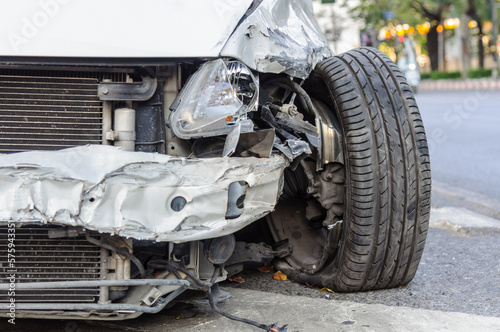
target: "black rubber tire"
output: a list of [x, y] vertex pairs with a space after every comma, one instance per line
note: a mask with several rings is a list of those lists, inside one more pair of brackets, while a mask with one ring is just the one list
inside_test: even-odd
[[344, 221], [338, 250], [324, 268], [313, 276], [294, 270], [284, 262], [280, 265], [296, 281], [328, 287], [339, 292], [363, 291], [396, 287], [410, 282], [414, 277], [424, 249], [430, 213], [431, 180], [428, 147], [421, 117], [410, 86], [396, 65], [384, 54], [373, 48], [360, 48], [328, 59], [318, 64], [311, 76], [309, 84], [327, 94], [342, 128], [345, 160], [346, 182]]

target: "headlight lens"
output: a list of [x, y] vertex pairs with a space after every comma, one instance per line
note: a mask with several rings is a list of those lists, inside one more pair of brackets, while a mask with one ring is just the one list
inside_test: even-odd
[[247, 112], [255, 110], [257, 106], [258, 95], [257, 82], [253, 74], [245, 65], [237, 61], [225, 62], [222, 58], [214, 61], [206, 62], [190, 79], [183, 89], [174, 103], [176, 107], [172, 111], [170, 121], [171, 128], [176, 136], [184, 139], [222, 135], [230, 132], [238, 124], [242, 125], [242, 131], [252, 130], [253, 125], [247, 118]]

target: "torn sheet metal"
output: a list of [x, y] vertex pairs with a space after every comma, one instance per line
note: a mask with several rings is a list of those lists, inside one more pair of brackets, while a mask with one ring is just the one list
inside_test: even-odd
[[264, 0], [236, 29], [228, 40], [221, 52], [221, 56], [237, 58], [254, 70], [267, 73], [286, 73], [297, 78], [306, 78], [318, 62], [332, 55], [326, 38], [321, 31], [313, 15], [312, 2], [307, 0]]
[[313, 154], [308, 143], [304, 141], [297, 139], [288, 139], [282, 144], [281, 140], [275, 135], [273, 147], [275, 148], [285, 155], [287, 159], [291, 162], [297, 157], [304, 153], [310, 155], [308, 154]]
[[[274, 155], [269, 158], [226, 158], [189, 159], [157, 154], [123, 151], [111, 146], [92, 145], [56, 151], [37, 151], [0, 155], [0, 220], [23, 223], [36, 222], [74, 226], [81, 226], [87, 229], [143, 240], [183, 242], [222, 236], [238, 230], [272, 211], [281, 192], [282, 176], [287, 163], [282, 156]], [[225, 216], [228, 204], [228, 187], [235, 182], [243, 182], [247, 184], [243, 213], [237, 218], [228, 220]], [[181, 209], [172, 201], [180, 196], [186, 201]]]
[[269, 158], [271, 155], [275, 134], [274, 128], [268, 129], [259, 130], [249, 133], [245, 133], [241, 134], [236, 151], [239, 156], [246, 157], [251, 156], [255, 156], [263, 158]]

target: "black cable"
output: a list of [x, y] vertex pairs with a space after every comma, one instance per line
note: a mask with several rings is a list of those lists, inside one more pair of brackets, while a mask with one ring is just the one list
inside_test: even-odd
[[[264, 331], [281, 332], [287, 332], [287, 325], [280, 327], [276, 323], [268, 325], [263, 324], [246, 318], [241, 318], [225, 312], [218, 308], [215, 303], [211, 291], [211, 286], [206, 292], [210, 305], [213, 311], [229, 319], [248, 324], [266, 330]], [[211, 284], [212, 286], [215, 282], [216, 277], [221, 270], [221, 266], [215, 268], [214, 273], [211, 280]]]
[[209, 283], [206, 283], [185, 269], [174, 262], [161, 260], [157, 260], [148, 262], [148, 268], [165, 269], [169, 271], [177, 270], [187, 275], [196, 285], [191, 285], [192, 288], [203, 291], [206, 293], [208, 300], [213, 311], [221, 315], [230, 319], [252, 325], [267, 331], [276, 332], [287, 332], [286, 324], [282, 327], [277, 326], [277, 323], [267, 325], [259, 323], [255, 321], [239, 317], [226, 313], [217, 307], [214, 300], [211, 292], [211, 288], [215, 283], [217, 276], [223, 270], [223, 265], [216, 265], [212, 276]]
[[209, 290], [209, 286], [201, 280], [199, 279], [186, 269], [180, 266], [179, 265], [178, 270], [181, 272], [185, 274], [192, 279], [192, 280], [206, 291], [207, 287], [208, 287]]
[[277, 86], [282, 88], [286, 88], [290, 89], [296, 93], [299, 98], [299, 100], [307, 112], [315, 117], [316, 126], [318, 131], [318, 135], [319, 145], [317, 149], [318, 154], [317, 163], [317, 171], [322, 170], [324, 162], [323, 158], [322, 143], [323, 136], [322, 129], [322, 118], [320, 114], [316, 108], [307, 92], [297, 83], [289, 79], [282, 77], [278, 77], [267, 82], [263, 85], [269, 85], [273, 84]]
[[308, 94], [299, 84], [294, 81], [281, 77], [276, 78], [265, 83], [265, 85], [269, 85], [273, 84], [279, 87], [291, 89], [293, 91], [297, 94], [301, 103], [308, 112], [316, 117], [322, 118], [321, 117]]
[[141, 276], [143, 279], [146, 278], [146, 271], [139, 259], [138, 259], [132, 254], [130, 254], [129, 250], [125, 247], [123, 247], [118, 250], [117, 249], [117, 253], [121, 255], [126, 257], [135, 264], [139, 271]]
[[200, 289], [199, 290], [205, 291], [210, 286], [204, 282], [199, 279], [186, 269], [180, 266], [178, 263], [169, 261], [159, 260], [153, 260], [148, 263], [148, 267], [150, 268], [167, 270], [173, 273], [179, 279], [183, 279], [178, 272], [179, 271], [187, 275], [193, 282], [197, 284]]
[[222, 270], [224, 266], [224, 264], [217, 264], [219, 265], [214, 265], [214, 271], [210, 281], [210, 287], [212, 287], [214, 285], [217, 278], [217, 276]]
[[179, 273], [178, 271], [173, 271], [173, 272], [177, 279], [183, 279]]

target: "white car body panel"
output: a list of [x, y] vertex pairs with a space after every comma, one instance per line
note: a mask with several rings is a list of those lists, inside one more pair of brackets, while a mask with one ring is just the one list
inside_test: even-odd
[[[182, 242], [198, 240], [230, 234], [244, 227], [273, 210], [281, 191], [283, 172], [288, 164], [283, 156], [274, 155], [270, 158], [221, 158], [189, 159], [158, 154], [123, 151], [116, 147], [91, 145], [50, 152], [50, 159], [43, 150], [5, 155], [0, 160], [0, 219], [18, 222], [78, 226], [91, 230], [144, 240]], [[232, 182], [245, 181], [248, 185], [243, 213], [237, 219], [227, 219], [225, 215], [228, 204], [228, 187]], [[171, 201], [178, 196], [185, 198], [187, 204], [179, 211], [172, 210]]]
[[0, 29], [4, 32], [0, 38], [0, 57], [15, 61], [26, 57], [37, 58], [65, 58], [92, 59], [113, 58], [130, 59], [207, 58], [226, 57], [238, 59], [254, 70], [265, 73], [286, 73], [295, 77], [306, 78], [317, 63], [332, 54], [328, 46], [328, 42], [314, 19], [311, 2], [307, 0], [237, 0], [224, 0], [210, 1], [198, 0], [172, 1], [146, 0], [142, 1], [122, 0], [99, 1], [95, 0], [78, 1], [74, 0], [23, 0], [7, 4], [8, 10], [0, 11]]
[[36, 0], [4, 1], [3, 9], [0, 13], [0, 29], [3, 33], [0, 39], [0, 55], [20, 57], [114, 57], [118, 58], [197, 57], [217, 57], [226, 41], [232, 33], [238, 22], [252, 2], [252, 0], [222, 1], [189, 0], [175, 1], [145, 0], [141, 1], [123, 0], [108, 0], [104, 1], [92, 0], [79, 1], [75, 0]]

